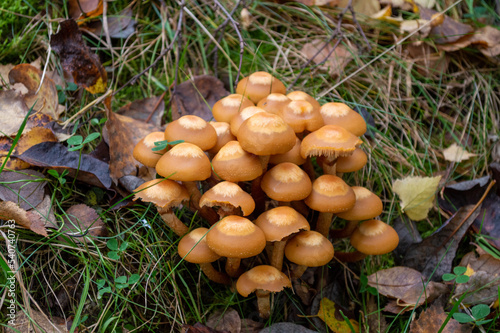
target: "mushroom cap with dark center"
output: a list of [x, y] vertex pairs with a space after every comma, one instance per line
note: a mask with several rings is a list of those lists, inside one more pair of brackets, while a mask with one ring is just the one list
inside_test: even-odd
[[164, 132], [152, 132], [138, 142], [133, 151], [133, 157], [138, 161], [146, 166], [154, 168], [156, 164], [161, 157], [167, 150], [166, 148], [158, 151], [154, 151], [151, 149], [156, 147], [154, 143], [158, 141], [164, 141]]
[[246, 96], [254, 103], [256, 104], [262, 99], [272, 93], [277, 93], [286, 94], [286, 88], [282, 82], [267, 72], [259, 71], [252, 74], [240, 80], [236, 88], [236, 93]]
[[354, 206], [350, 209], [346, 211], [335, 214], [340, 218], [351, 221], [361, 221], [375, 218], [381, 214], [383, 209], [383, 205], [381, 199], [376, 195], [364, 187], [354, 186], [351, 188], [354, 192], [356, 199]]
[[355, 205], [356, 199], [354, 192], [351, 187], [350, 187], [339, 177], [331, 175], [322, 175], [315, 180], [312, 185], [312, 193], [303, 201], [312, 209], [321, 212], [337, 213], [346, 211], [350, 209]]
[[314, 231], [302, 231], [291, 238], [287, 243], [285, 249], [285, 255], [287, 259], [296, 264], [311, 267], [317, 267], [326, 265], [327, 263], [331, 261], [334, 255], [334, 249], [332, 244], [328, 239], [318, 232]]
[[320, 112], [326, 125], [336, 125], [344, 128], [358, 137], [363, 135], [366, 131], [366, 123], [361, 115], [343, 103], [326, 103], [320, 108]]
[[293, 163], [297, 165], [301, 165], [305, 163], [307, 161], [300, 155], [300, 151], [301, 141], [300, 139], [296, 137], [296, 141], [294, 147], [286, 153], [282, 154], [271, 155], [269, 160], [269, 164], [273, 164], [276, 165], [281, 163], [288, 162]]
[[312, 188], [311, 181], [306, 172], [302, 170], [299, 166], [289, 162], [285, 162], [277, 165], [266, 172], [262, 179], [261, 186], [262, 189], [271, 199], [279, 201], [287, 202], [303, 200], [310, 195]]
[[150, 202], [161, 208], [165, 208], [174, 206], [178, 206], [184, 201], [189, 199], [189, 195], [187, 189], [183, 186], [172, 180], [166, 179], [154, 179], [144, 183], [134, 190], [134, 200], [140, 199], [145, 202]]
[[212, 109], [212, 113], [214, 118], [217, 122], [223, 122], [230, 123], [231, 119], [237, 114], [247, 107], [254, 106], [254, 103], [244, 96], [239, 94], [232, 94], [221, 99], [215, 103]]
[[236, 140], [236, 137], [231, 133], [230, 128], [230, 124], [225, 122], [209, 122], [210, 125], [215, 129], [217, 136], [217, 140], [216, 145], [207, 151], [212, 154], [216, 154], [227, 142]]
[[302, 91], [293, 91], [289, 93], [286, 96], [292, 100], [297, 101], [306, 101], [310, 103], [313, 107], [315, 110], [319, 110], [320, 106], [320, 104], [315, 98], [308, 94]]
[[244, 151], [238, 141], [230, 141], [219, 150], [212, 160], [213, 169], [215, 174], [222, 179], [233, 182], [248, 181], [253, 180], [262, 175], [263, 171], [260, 159], [255, 155]]
[[168, 177], [169, 179], [181, 181], [199, 181], [207, 179], [211, 176], [211, 168], [210, 161], [203, 151], [196, 145], [189, 143], [180, 143], [171, 148], [169, 151], [162, 156], [156, 165], [156, 172], [163, 177]]
[[310, 230], [309, 224], [305, 218], [293, 208], [286, 206], [281, 206], [269, 210], [263, 213], [256, 219], [255, 224], [262, 229], [266, 237], [266, 240], [270, 242], [280, 241], [289, 236], [302, 230]]
[[291, 102], [291, 98], [290, 100], [286, 95], [278, 93], [273, 93], [264, 98], [258, 102], [257, 106], [261, 108], [270, 113], [277, 114], [289, 103]]
[[165, 139], [170, 142], [179, 140], [196, 145], [204, 151], [213, 147], [217, 141], [217, 135], [215, 129], [211, 126], [203, 119], [197, 116], [191, 115], [186, 115], [168, 124], [165, 130]]
[[261, 112], [252, 116], [243, 122], [240, 127], [237, 134], [237, 138], [244, 150], [254, 154], [262, 156], [285, 153], [292, 149], [295, 144], [295, 134], [292, 128], [279, 116], [265, 112]]
[[356, 148], [362, 144], [362, 140], [347, 130], [341, 127], [333, 125], [326, 125], [319, 129], [309, 134], [302, 140], [301, 147], [301, 154], [304, 159], [311, 156], [324, 156], [330, 158], [336, 158], [340, 156], [347, 156], [352, 154]]
[[179, 241], [178, 246], [178, 254], [185, 260], [189, 262], [199, 264], [204, 263], [208, 263], [213, 262], [220, 258], [220, 256], [210, 249], [206, 243], [206, 237], [205, 237], [208, 232], [208, 228], [198, 228], [193, 230], [187, 234]]
[[396, 231], [390, 225], [378, 220], [367, 220], [369, 221], [362, 222], [356, 229], [351, 236], [351, 244], [358, 251], [368, 255], [379, 255], [388, 253], [394, 250], [399, 245], [399, 237]]
[[336, 165], [336, 171], [342, 173], [354, 172], [360, 170], [366, 165], [367, 161], [367, 156], [365, 152], [360, 148], [356, 148], [353, 153], [349, 156], [341, 156], [337, 158]]
[[200, 207], [207, 206], [211, 207], [215, 206], [219, 206], [223, 208], [240, 208], [244, 216], [250, 215], [255, 208], [255, 202], [251, 195], [243, 191], [237, 184], [228, 181], [224, 181], [217, 184], [203, 194], [200, 200]]
[[283, 118], [288, 125], [293, 129], [295, 133], [301, 133], [305, 131], [313, 132], [324, 126], [324, 122], [319, 111], [319, 109], [315, 109], [309, 102], [302, 100], [298, 100], [296, 101], [292, 101], [283, 108], [278, 114], [279, 116]]
[[291, 282], [285, 274], [272, 266], [266, 265], [259, 265], [242, 274], [238, 279], [236, 284], [236, 288], [239, 294], [246, 297], [251, 293], [257, 290], [262, 290], [272, 292], [280, 292], [286, 287], [291, 288]]
[[224, 218], [212, 226], [207, 235], [207, 243], [210, 248], [220, 256], [231, 258], [246, 258], [258, 255], [264, 250], [266, 243], [264, 232], [248, 219], [238, 216], [231, 215]]
[[239, 113], [234, 116], [231, 120], [230, 125], [231, 133], [235, 136], [237, 136], [237, 134], [242, 123], [249, 118], [254, 115], [261, 112], [267, 112], [263, 109], [255, 106], [251, 106], [244, 109]]

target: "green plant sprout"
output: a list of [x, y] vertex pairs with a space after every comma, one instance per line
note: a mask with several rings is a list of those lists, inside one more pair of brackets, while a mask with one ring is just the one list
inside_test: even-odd
[[73, 147], [68, 148], [68, 151], [72, 151], [81, 150], [83, 147], [83, 145], [91, 142], [95, 140], [100, 137], [100, 133], [96, 132], [92, 133], [90, 133], [84, 140], [82, 136], [81, 135], [77, 135], [70, 137], [67, 141], [68, 144]]
[[56, 88], [58, 92], [58, 102], [59, 104], [63, 104], [66, 102], [67, 98], [67, 92], [73, 92], [77, 90], [79, 86], [72, 82], [69, 82], [66, 88], [62, 88], [60, 85], [56, 85]]
[[53, 169], [51, 169], [46, 172], [58, 180], [59, 184], [64, 185], [67, 181], [65, 178], [65, 177], [69, 172], [67, 169], [63, 170], [60, 175], [56, 170]]
[[454, 274], [449, 273], [443, 274], [442, 279], [447, 282], [449, 282], [455, 280], [456, 283], [466, 283], [469, 281], [470, 277], [466, 275], [463, 275], [466, 273], [467, 269], [466, 267], [458, 266], [453, 269]]
[[472, 322], [476, 325], [482, 325], [492, 321], [493, 319], [484, 320], [490, 313], [490, 309], [488, 305], [484, 304], [478, 304], [474, 306], [470, 309], [471, 314], [461, 313], [457, 312], [453, 314], [453, 318], [460, 323], [472, 323]]
[[163, 140], [165, 141], [160, 141], [154, 142], [154, 145], [157, 147], [152, 148], [152, 151], [159, 151], [167, 148], [168, 145], [174, 145], [185, 142], [183, 141], [185, 140], [177, 140], [169, 142], [168, 140]]
[[120, 260], [120, 255], [125, 252], [125, 251], [128, 247], [129, 243], [125, 241], [119, 246], [118, 245], [118, 241], [114, 238], [107, 240], [107, 246], [111, 251], [108, 252], [108, 257], [114, 260]]

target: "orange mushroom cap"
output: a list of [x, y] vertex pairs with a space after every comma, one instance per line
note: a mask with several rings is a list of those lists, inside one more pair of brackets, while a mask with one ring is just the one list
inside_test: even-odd
[[389, 225], [379, 220], [367, 220], [369, 221], [362, 222], [356, 229], [351, 236], [351, 244], [357, 250], [368, 255], [379, 255], [388, 253], [394, 250], [399, 245], [399, 237], [396, 231]]

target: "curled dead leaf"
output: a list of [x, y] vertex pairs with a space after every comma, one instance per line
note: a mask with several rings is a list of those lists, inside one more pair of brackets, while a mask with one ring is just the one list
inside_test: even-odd
[[453, 162], [460, 162], [468, 159], [478, 155], [467, 152], [464, 148], [463, 148], [455, 143], [452, 144], [452, 145], [447, 148], [443, 150], [443, 155], [445, 160]]
[[67, 236], [70, 236], [79, 242], [87, 242], [94, 237], [106, 236], [107, 232], [105, 225], [93, 208], [83, 204], [79, 204], [70, 207], [66, 212], [66, 214], [63, 219], [64, 220], [64, 224], [60, 231]]
[[41, 219], [40, 215], [36, 214], [30, 211], [27, 211], [19, 207], [16, 203], [9, 201], [0, 201], [0, 219], [7, 220], [14, 220], [17, 225], [21, 226], [30, 230], [36, 233], [46, 237], [48, 236], [47, 231], [45, 227], [45, 223]]
[[[433, 39], [436, 44], [442, 44], [453, 43], [457, 41], [463, 37], [471, 34], [474, 30], [471, 26], [458, 22], [449, 17], [445, 15], [443, 22], [439, 25], [433, 27], [430, 32], [429, 37]], [[420, 11], [420, 18], [424, 20], [431, 20], [432, 16], [439, 13], [434, 10], [427, 8], [423, 7], [419, 7]]]
[[410, 328], [412, 333], [442, 332], [443, 333], [467, 333], [472, 331], [472, 328], [468, 325], [462, 325], [454, 319], [452, 318], [448, 321], [444, 327], [443, 326], [448, 316], [440, 305], [434, 304], [427, 309], [423, 312], [418, 319], [412, 322]]
[[13, 202], [20, 206], [23, 209], [27, 210], [37, 206], [44, 199], [44, 189], [46, 182], [44, 179], [44, 175], [34, 170], [26, 170], [22, 172], [4, 171], [0, 174], [0, 200]]
[[[103, 12], [103, 0], [68, 0], [68, 12], [70, 17], [76, 20], [78, 19], [91, 18], [101, 15]], [[86, 23], [83, 20], [78, 23], [81, 24]]]
[[341, 76], [346, 66], [353, 58], [356, 53], [357, 55], [357, 48], [353, 45], [350, 44], [348, 48], [342, 44], [338, 44], [335, 49], [333, 49], [335, 42], [330, 43], [325, 47], [316, 55], [320, 49], [324, 46], [324, 42], [320, 40], [313, 40], [312, 42], [304, 44], [300, 52], [308, 59], [312, 59], [315, 64], [320, 64], [320, 68], [328, 71], [333, 76]]

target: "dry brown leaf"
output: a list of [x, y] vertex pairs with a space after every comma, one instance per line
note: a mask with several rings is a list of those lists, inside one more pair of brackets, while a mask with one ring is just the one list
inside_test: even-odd
[[149, 118], [151, 119], [147, 122], [157, 127], [161, 127], [162, 118], [164, 114], [165, 107], [165, 103], [163, 99], [160, 100], [161, 96], [156, 96], [147, 98], [131, 102], [124, 106], [119, 109], [116, 113], [125, 116], [144, 122]]
[[408, 55], [409, 61], [412, 61], [416, 66], [417, 71], [422, 75], [428, 77], [440, 76], [447, 71], [449, 63], [449, 58], [444, 51], [440, 51], [436, 52], [434, 48], [429, 45], [430, 44], [419, 42], [415, 42], [405, 45], [404, 47]]
[[[301, 3], [308, 6], [326, 6], [333, 7], [337, 6], [340, 2], [342, 0], [292, 0], [295, 2]], [[279, 1], [284, 3], [287, 1]]]
[[416, 20], [404, 20], [404, 21], [400, 23], [400, 30], [403, 34], [404, 32], [409, 33], [413, 33], [418, 30], [417, 36], [421, 38], [424, 38], [428, 36], [432, 28], [428, 20], [418, 19], [414, 19]]
[[[135, 32], [135, 28], [136, 22], [133, 18], [133, 13], [131, 7], [127, 7], [119, 13], [115, 15], [108, 15], [107, 19], [108, 21], [108, 33], [111, 38], [127, 38]], [[89, 31], [99, 36], [104, 34], [103, 24], [101, 20], [95, 20], [97, 21], [88, 22], [85, 26], [81, 26], [82, 31], [83, 30]]]
[[468, 152], [460, 146], [455, 143], [452, 144], [452, 145], [447, 148], [443, 150], [443, 155], [445, 160], [453, 162], [460, 162], [466, 160], [467, 160], [472, 157], [477, 156], [477, 154], [473, 154]]
[[[419, 319], [412, 322], [410, 326], [410, 333], [420, 333], [439, 332], [443, 324], [448, 316], [440, 305], [435, 304], [431, 306], [420, 315]], [[465, 333], [472, 332], [472, 328], [468, 325], [463, 325], [458, 322], [454, 319], [450, 319], [446, 325], [441, 332], [444, 333]]]
[[119, 179], [124, 176], [131, 175], [138, 175], [138, 169], [143, 165], [135, 160], [132, 154], [135, 146], [140, 140], [150, 133], [156, 131], [160, 131], [160, 129], [150, 124], [147, 124], [129, 117], [120, 115], [112, 112], [108, 112], [106, 124], [107, 133], [110, 157], [109, 166], [110, 164], [110, 175], [114, 183], [117, 184]]
[[[432, 28], [429, 37], [437, 44], [442, 44], [453, 43], [459, 40], [459, 39], [472, 33], [474, 30], [471, 26], [458, 22], [454, 20], [448, 16], [445, 16], [443, 23], [439, 25]], [[422, 7], [419, 7], [420, 11], [420, 18], [426, 20], [431, 20], [432, 15], [440, 13], [434, 10]]]
[[39, 204], [33, 209], [28, 211], [40, 216], [42, 222], [44, 223], [45, 227], [49, 227], [57, 229], [59, 228], [58, 223], [55, 217], [54, 210], [53, 210], [51, 197], [50, 195], [46, 195], [40, 204]]
[[431, 281], [426, 283], [426, 278], [420, 272], [407, 267], [397, 266], [392, 268], [381, 270], [369, 276], [368, 277], [368, 284], [377, 289], [379, 293], [387, 297], [394, 298], [403, 306], [409, 305], [414, 306], [419, 306], [434, 299], [448, 290], [445, 284]]
[[[368, 16], [374, 15], [375, 14], [380, 11], [381, 8], [380, 3], [378, 0], [353, 0], [352, 3], [352, 7], [354, 11], [358, 14], [362, 14]], [[349, 2], [349, 0], [340, 0], [337, 6], [341, 8], [346, 8]]]
[[468, 282], [467, 283], [457, 284], [454, 297], [460, 297], [463, 293], [467, 293], [467, 295], [463, 300], [463, 304], [489, 304], [498, 299], [498, 288], [500, 285], [500, 260], [496, 259], [489, 254], [485, 254], [477, 257], [474, 252], [470, 252], [463, 257], [459, 266], [467, 267], [473, 271]]
[[[75, 236], [72, 238], [80, 242], [89, 242], [89, 240], [95, 237], [106, 236], [107, 232], [105, 225], [100, 218], [94, 209], [84, 204], [81, 204], [72, 206], [66, 211], [66, 215], [64, 217], [64, 224], [60, 231], [68, 236]], [[82, 235], [86, 235], [83, 238]]]
[[[68, 0], [68, 12], [70, 17], [76, 20], [78, 19], [91, 18], [101, 15], [103, 12], [103, 0]], [[84, 20], [78, 23], [81, 24], [86, 22]]]
[[0, 200], [5, 201], [11, 201], [17, 204], [23, 209], [27, 210], [37, 206], [44, 199], [44, 188], [47, 182], [43, 180], [45, 175], [33, 170], [26, 170], [21, 172], [7, 171], [0, 172]]
[[496, 56], [500, 54], [500, 30], [490, 26], [486, 26], [477, 30], [472, 34], [463, 37], [453, 43], [438, 45], [439, 49], [449, 52], [456, 51], [464, 48], [470, 46], [474, 46], [478, 48], [485, 56], [492, 57]]
[[302, 46], [301, 53], [308, 59], [313, 59], [312, 61], [316, 64], [320, 64], [321, 68], [328, 71], [333, 76], [341, 76], [346, 66], [353, 58], [356, 53], [357, 55], [357, 49], [354, 45], [350, 45], [349, 49], [342, 44], [340, 44], [332, 51], [335, 41], [329, 44], [315, 57], [313, 56], [324, 46], [324, 42], [320, 40], [313, 40], [313, 41]]
[[23, 97], [16, 92], [12, 90], [6, 91], [0, 90], [0, 114], [2, 115], [0, 118], [0, 135], [5, 136], [14, 136], [16, 135], [28, 112], [28, 108], [27, 108], [25, 103]]
[[27, 88], [28, 92], [23, 96], [26, 105], [29, 107], [33, 106], [33, 112], [40, 112], [48, 115], [56, 120], [59, 118], [58, 95], [54, 81], [46, 76], [40, 86], [42, 78], [42, 71], [33, 66], [28, 64], [21, 64], [14, 67], [9, 73], [9, 80], [11, 84], [22, 83]]
[[74, 20], [65, 20], [60, 23], [60, 29], [58, 33], [51, 36], [51, 40], [50, 44], [54, 51], [59, 55], [62, 67], [67, 72], [72, 76], [76, 84], [83, 87], [93, 94], [98, 93], [102, 93], [106, 91], [107, 83], [107, 74], [97, 55], [91, 51], [89, 47], [85, 44], [78, 26]]
[[437, 189], [441, 176], [435, 177], [408, 177], [400, 180], [396, 180], [393, 184], [393, 191], [399, 195], [401, 202], [401, 209], [413, 220], [418, 221], [427, 218], [429, 210], [433, 207], [433, 203]]
[[[31, 310], [30, 317], [31, 315], [31, 321], [27, 316], [24, 311], [18, 311], [15, 316], [15, 325], [5, 329], [5, 333], [16, 333], [20, 332], [27, 333], [36, 333], [40, 332], [49, 333], [65, 333], [69, 332], [68, 325], [71, 327], [72, 321], [66, 322], [63, 318], [52, 316], [50, 318], [46, 315], [40, 312], [35, 310]], [[35, 322], [36, 324], [32, 323]]]
[[206, 323], [207, 326], [216, 330], [221, 331], [228, 331], [232, 333], [241, 333], [241, 319], [237, 311], [231, 308], [223, 310], [218, 310], [211, 314]]
[[7, 220], [14, 220], [16, 224], [25, 228], [31, 230], [36, 233], [46, 237], [48, 236], [46, 228], [44, 223], [41, 219], [39, 215], [29, 211], [23, 209], [13, 202], [9, 201], [0, 201], [0, 219]]

